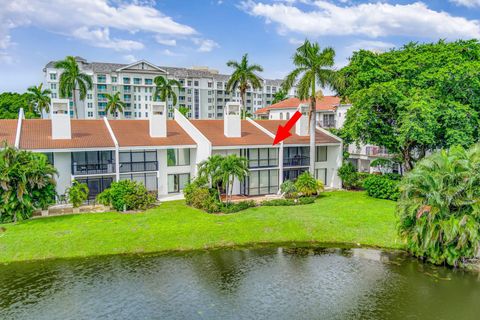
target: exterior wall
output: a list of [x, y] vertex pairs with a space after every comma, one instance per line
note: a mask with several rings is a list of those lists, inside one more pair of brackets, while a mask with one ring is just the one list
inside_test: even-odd
[[[212, 155], [216, 155], [217, 154], [223, 156], [227, 156], [233, 154], [237, 154], [235, 155], [240, 156], [240, 149], [216, 149], [212, 150]], [[233, 195], [238, 195], [241, 193], [240, 186], [240, 181], [239, 181], [236, 179], [235, 178], [233, 185]]]
[[71, 172], [71, 152], [56, 152], [53, 154], [54, 160], [54, 167], [58, 170], [58, 175], [55, 179], [57, 183], [56, 190], [59, 195], [65, 194], [66, 190], [71, 186], [72, 177]]
[[337, 145], [333, 146], [327, 146], [327, 161], [321, 162], [315, 162], [315, 169], [326, 169], [326, 176], [327, 182], [326, 187], [335, 188], [341, 188], [341, 180], [338, 175], [338, 169], [342, 163], [342, 149], [341, 145]]

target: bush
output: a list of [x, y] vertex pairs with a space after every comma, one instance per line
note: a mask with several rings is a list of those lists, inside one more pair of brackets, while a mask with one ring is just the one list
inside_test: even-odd
[[280, 199], [266, 200], [261, 202], [262, 207], [263, 206], [288, 206], [301, 205], [310, 204], [315, 202], [315, 198], [313, 197], [300, 197], [302, 198], [294, 199]]
[[375, 198], [392, 200], [396, 201], [399, 197], [399, 180], [392, 179], [392, 177], [385, 175], [371, 175], [363, 181], [363, 185], [368, 195]]
[[257, 206], [256, 205], [255, 201], [251, 200], [247, 201], [242, 201], [240, 202], [223, 204], [221, 210], [221, 212], [228, 214], [229, 213], [233, 213], [237, 212], [253, 207]]
[[131, 210], [145, 210], [152, 206], [155, 203], [156, 199], [155, 195], [149, 193], [143, 184], [129, 180], [123, 180], [121, 181], [112, 183], [110, 187], [97, 196], [97, 201], [102, 204], [112, 206], [116, 211]]
[[49, 206], [55, 204], [56, 196], [57, 194], [55, 189], [55, 185], [52, 183], [40, 188], [36, 188], [32, 190], [32, 202], [35, 208], [44, 210], [48, 209]]
[[221, 209], [221, 203], [220, 203], [217, 190], [209, 187], [205, 178], [197, 178], [192, 181], [186, 185], [183, 191], [186, 202], [186, 204], [198, 209], [211, 213], [219, 212]]
[[290, 180], [287, 180], [283, 182], [280, 187], [281, 192], [284, 193], [285, 198], [290, 199], [299, 197], [298, 196], [298, 192], [294, 182]]
[[359, 175], [356, 169], [352, 163], [350, 162], [344, 162], [342, 166], [339, 168], [338, 173], [339, 177], [342, 179], [342, 183], [344, 188], [349, 190], [354, 189], [361, 189], [362, 187], [359, 180]]
[[76, 208], [83, 204], [88, 198], [89, 190], [88, 186], [84, 183], [79, 183], [78, 181], [74, 180], [71, 187], [67, 189], [67, 193], [69, 201], [73, 206], [75, 208]]
[[304, 196], [308, 196], [317, 195], [324, 190], [324, 186], [322, 182], [318, 180], [317, 180], [307, 171], [299, 175], [295, 183], [295, 186], [298, 192], [302, 194]]

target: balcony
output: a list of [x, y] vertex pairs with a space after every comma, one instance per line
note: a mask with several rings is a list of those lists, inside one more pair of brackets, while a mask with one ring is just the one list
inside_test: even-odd
[[366, 149], [366, 153], [368, 156], [379, 157], [387, 157], [391, 155], [385, 147], [371, 146], [367, 146]]
[[78, 164], [74, 162], [72, 166], [72, 174], [75, 175], [99, 174], [112, 173], [116, 172], [115, 171], [115, 165], [112, 163], [108, 163], [86, 164]]
[[295, 156], [283, 159], [283, 165], [286, 167], [305, 166], [309, 166], [310, 162], [310, 160], [309, 156], [303, 155], [295, 155]]
[[336, 121], [332, 119], [333, 120], [329, 120], [323, 119], [317, 121], [317, 126], [324, 128], [336, 128]]
[[158, 169], [158, 162], [156, 161], [146, 161], [144, 162], [132, 162], [120, 163], [120, 173], [133, 172], [155, 171], [159, 170]]

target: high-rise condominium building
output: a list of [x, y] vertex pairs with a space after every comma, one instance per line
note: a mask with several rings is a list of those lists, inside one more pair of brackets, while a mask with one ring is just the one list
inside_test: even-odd
[[[240, 102], [240, 95], [238, 91], [227, 93], [225, 89], [230, 75], [219, 74], [218, 71], [203, 67], [185, 68], [158, 66], [143, 60], [130, 64], [89, 62], [81, 57], [75, 57], [81, 70], [92, 77], [93, 87], [87, 93], [85, 101], [77, 101], [78, 119], [94, 119], [106, 116], [105, 109], [107, 101], [104, 94], [120, 92], [121, 99], [126, 103], [126, 108], [123, 113], [118, 115], [119, 118], [133, 119], [148, 119], [148, 107], [151, 102], [155, 91], [154, 77], [163, 76], [169, 79], [177, 79], [184, 87], [179, 91], [177, 104], [173, 106], [173, 102], [168, 100], [169, 118], [173, 118], [173, 107], [184, 107], [188, 108], [188, 118], [195, 119], [223, 119], [224, 109], [227, 102]], [[246, 108], [249, 113], [253, 114], [259, 109], [271, 104], [275, 93], [280, 90], [282, 80], [263, 79], [263, 87], [257, 90], [249, 89], [246, 95]], [[62, 70], [54, 67], [55, 62], [51, 61], [44, 67], [45, 84], [52, 92], [52, 98], [59, 98], [59, 81]], [[289, 92], [290, 97], [295, 94], [295, 88]], [[73, 116], [74, 108], [70, 108]]]

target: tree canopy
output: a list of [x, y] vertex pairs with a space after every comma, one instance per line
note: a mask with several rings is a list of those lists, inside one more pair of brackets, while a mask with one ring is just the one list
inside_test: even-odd
[[354, 53], [348, 65], [339, 71], [345, 83], [338, 91], [342, 97], [354, 104], [347, 114], [347, 118], [341, 134], [346, 141], [373, 144], [386, 147], [390, 152], [401, 155], [407, 169], [411, 169], [416, 161], [424, 157], [427, 151], [459, 145], [467, 147], [478, 141], [478, 130], [480, 106], [480, 44], [477, 40], [448, 42], [442, 40], [436, 43], [424, 44], [410, 43], [401, 48], [382, 53], [363, 50]]
[[30, 107], [32, 99], [31, 95], [27, 93], [20, 94], [18, 93], [5, 92], [0, 94], [0, 119], [13, 119], [18, 118], [19, 109], [22, 108], [24, 109], [26, 118], [38, 118], [39, 114], [34, 110], [30, 110]]

